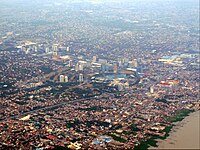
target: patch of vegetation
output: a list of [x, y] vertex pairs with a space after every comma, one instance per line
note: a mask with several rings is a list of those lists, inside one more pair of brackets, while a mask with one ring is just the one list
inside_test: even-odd
[[69, 128], [73, 127], [74, 129], [75, 126], [80, 124], [80, 121], [78, 120], [74, 120], [76, 121], [70, 121], [66, 122], [66, 127]]
[[130, 131], [123, 131], [122, 134], [127, 135], [136, 135], [136, 132]]
[[29, 103], [22, 101], [21, 101], [16, 101], [14, 102], [20, 105], [24, 105]]
[[182, 121], [182, 120], [192, 112], [194, 111], [192, 110], [185, 109], [181, 110], [177, 110], [173, 116], [171, 116], [167, 117], [167, 121], [172, 122]]
[[126, 142], [126, 140], [122, 138], [111, 133], [107, 134], [110, 136], [115, 140], [119, 142], [124, 143]]
[[[134, 150], [146, 150], [151, 146], [157, 147], [157, 143], [156, 139], [162, 139], [162, 140], [166, 139], [169, 135], [169, 133], [174, 125], [172, 125], [167, 127], [161, 132], [165, 132], [165, 135], [163, 137], [157, 136], [153, 136], [149, 139], [145, 141], [142, 141], [139, 145], [134, 148]], [[168, 121], [173, 122], [181, 121], [192, 112], [194, 111], [192, 110], [185, 109], [181, 110], [177, 110], [175, 113], [176, 114], [167, 118]]]
[[166, 104], [170, 103], [165, 99], [157, 99], [154, 101], [159, 102], [168, 103]]
[[53, 69], [50, 68], [45, 66], [43, 66], [40, 68], [42, 71], [43, 72], [46, 74], [54, 71], [53, 70]]
[[112, 130], [116, 130], [122, 128], [122, 125], [120, 124], [115, 124], [117, 125], [113, 125], [111, 129]]
[[137, 125], [136, 124], [132, 124], [132, 125], [128, 127], [133, 131], [140, 131], [140, 129], [136, 127]]
[[154, 136], [149, 139], [145, 141], [142, 141], [138, 146], [134, 147], [134, 150], [146, 150], [151, 146], [152, 146], [156, 147], [157, 145], [157, 141], [155, 140], [159, 137], [155, 136], [154, 138]]
[[165, 133], [164, 137], [160, 137], [160, 139], [164, 140], [165, 139], [169, 136], [169, 133], [174, 125], [172, 125], [167, 127], [161, 132], [165, 132]]

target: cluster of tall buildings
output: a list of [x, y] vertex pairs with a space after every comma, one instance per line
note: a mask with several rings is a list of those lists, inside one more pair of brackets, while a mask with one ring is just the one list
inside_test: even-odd
[[[61, 83], [65, 83], [69, 82], [69, 79], [67, 75], [60, 75], [59, 78], [59, 82]], [[78, 82], [84, 82], [84, 76], [81, 72], [78, 77]]]
[[79, 74], [79, 82], [83, 82], [84, 81], [84, 77], [83, 74]]
[[111, 72], [114, 73], [118, 73], [119, 70], [123, 70], [128, 68], [137, 69], [139, 65], [138, 66], [138, 61], [137, 59], [133, 59], [131, 62], [128, 58], [122, 58], [117, 61], [109, 62], [105, 59], [99, 59], [98, 62], [96, 57], [93, 57], [93, 61], [91, 62], [99, 63], [101, 67], [101, 72], [103, 73], [107, 73]]
[[65, 75], [64, 77], [64, 75], [60, 75], [59, 80], [61, 83], [68, 82], [69, 82], [68, 76]]
[[48, 44], [39, 44], [28, 41], [24, 42], [21, 42], [18, 47], [17, 45], [16, 48], [22, 52], [23, 52], [27, 54], [32, 53], [37, 53], [42, 54], [40, 53], [48, 54], [52, 54], [54, 56], [58, 56], [59, 54], [59, 52], [65, 52], [63, 53], [68, 54], [70, 51], [70, 47], [68, 46], [64, 46], [57, 44], [50, 45]]
[[[131, 60], [127, 58], [120, 58], [116, 60], [110, 60], [103, 58], [97, 58], [99, 57], [95, 55], [90, 59], [84, 58], [83, 56], [81, 57], [74, 57], [73, 53], [70, 55], [66, 55], [57, 57], [53, 57], [53, 60], [59, 60], [57, 61], [63, 60], [63, 65], [65, 65], [71, 69], [71, 71], [69, 72], [71, 75], [68, 74], [66, 77], [65, 73], [64, 73], [58, 76], [57, 81], [59, 81], [61, 83], [69, 82], [69, 81], [68, 77], [72, 75], [73, 76], [75, 76], [73, 78], [69, 77], [73, 80], [70, 80], [70, 82], [84, 82], [85, 79], [87, 79], [87, 75], [86, 72], [90, 73], [88, 74], [105, 73], [112, 73], [116, 74], [123, 70], [127, 70], [132, 69], [131, 71], [137, 71], [138, 68], [142, 66], [138, 65], [138, 61], [137, 59], [133, 59]], [[58, 44], [54, 44], [52, 47], [53, 53], [58, 53], [59, 46]], [[68, 47], [65, 49], [67, 53], [68, 52], [70, 51], [70, 48]], [[45, 49], [49, 49], [48, 47]]]

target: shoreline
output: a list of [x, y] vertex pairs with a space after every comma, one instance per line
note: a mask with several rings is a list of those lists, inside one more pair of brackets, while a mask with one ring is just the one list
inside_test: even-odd
[[196, 111], [191, 113], [187, 116], [181, 121], [173, 123], [173, 125], [174, 125], [169, 133], [169, 136], [165, 137], [167, 138], [163, 140], [161, 139], [155, 139], [157, 144], [156, 145], [155, 147], [150, 146], [148, 149], [174, 149], [172, 148], [179, 149], [200, 149], [200, 111]]

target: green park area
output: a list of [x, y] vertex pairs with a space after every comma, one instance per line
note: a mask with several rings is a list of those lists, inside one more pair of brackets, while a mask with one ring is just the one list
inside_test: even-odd
[[194, 111], [192, 110], [184, 109], [182, 110], [177, 110], [174, 115], [167, 117], [167, 121], [172, 122], [182, 121], [182, 120], [192, 112]]

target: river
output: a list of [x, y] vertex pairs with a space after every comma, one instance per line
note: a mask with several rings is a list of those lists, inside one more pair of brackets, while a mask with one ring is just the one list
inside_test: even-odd
[[181, 121], [182, 122], [179, 122], [174, 126], [169, 134], [169, 136], [164, 140], [156, 140], [158, 141], [157, 145], [159, 146], [157, 147], [151, 147], [148, 149], [200, 149], [200, 111], [199, 111], [192, 113]]

